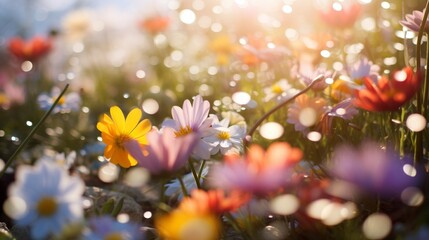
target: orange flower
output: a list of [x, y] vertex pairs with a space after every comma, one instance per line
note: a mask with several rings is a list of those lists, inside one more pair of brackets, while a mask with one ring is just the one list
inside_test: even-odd
[[416, 74], [414, 74], [411, 67], [405, 67], [403, 70], [394, 72], [392, 75], [392, 80], [390, 80], [385, 76], [381, 77], [376, 84], [368, 77], [364, 79], [365, 89], [355, 91], [356, 99], [354, 103], [357, 107], [370, 111], [392, 111], [396, 110], [413, 97], [420, 87], [420, 77]]
[[260, 196], [269, 194], [285, 186], [290, 180], [292, 166], [299, 162], [304, 154], [300, 149], [291, 147], [288, 143], [282, 142], [275, 142], [269, 146], [266, 152], [262, 147], [256, 145], [252, 145], [245, 156], [232, 155], [226, 156], [223, 164], [215, 165], [211, 168], [210, 184], [214, 187], [229, 190], [239, 190], [245, 192], [252, 193]]
[[29, 61], [34, 61], [38, 59], [49, 52], [52, 46], [51, 41], [52, 40], [37, 36], [26, 42], [22, 39], [18, 37], [13, 38], [9, 40], [9, 49], [12, 54], [19, 59], [24, 61], [28, 60]]
[[184, 198], [180, 204], [179, 209], [189, 212], [204, 213], [208, 213], [221, 214], [225, 212], [229, 212], [234, 211], [250, 199], [250, 195], [242, 193], [238, 191], [233, 191], [226, 197], [224, 191], [219, 189], [215, 190], [205, 191], [196, 189], [191, 193], [191, 197]]
[[167, 29], [167, 28], [170, 24], [170, 20], [169, 17], [165, 16], [155, 16], [148, 18], [141, 21], [140, 24], [141, 27], [151, 33], [156, 33], [161, 32]]

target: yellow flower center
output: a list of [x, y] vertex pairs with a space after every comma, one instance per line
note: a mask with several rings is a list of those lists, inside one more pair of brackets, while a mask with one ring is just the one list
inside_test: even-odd
[[276, 94], [280, 94], [283, 93], [283, 89], [277, 84], [274, 84], [271, 88], [272, 92]]
[[116, 136], [115, 143], [116, 147], [123, 149], [124, 149], [124, 142], [125, 142], [131, 139], [130, 138], [128, 135], [126, 135], [122, 134], [117, 137]]
[[175, 132], [175, 136], [178, 137], [184, 136], [190, 133], [192, 133], [192, 128], [189, 126], [185, 126], [187, 127], [182, 127], [177, 131]]
[[37, 204], [36, 210], [39, 215], [42, 216], [46, 217], [51, 216], [57, 211], [58, 205], [55, 198], [51, 197], [42, 197]]
[[230, 134], [228, 132], [222, 131], [218, 133], [217, 136], [219, 139], [226, 140], [230, 139]]
[[121, 233], [117, 232], [113, 232], [113, 233], [108, 234], [102, 239], [105, 240], [123, 240], [123, 237]]

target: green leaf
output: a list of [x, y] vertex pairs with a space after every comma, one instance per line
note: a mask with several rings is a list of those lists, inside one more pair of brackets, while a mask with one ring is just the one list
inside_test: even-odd
[[119, 214], [122, 209], [125, 198], [123, 196], [116, 205], [111, 214], [114, 218], [115, 217]]

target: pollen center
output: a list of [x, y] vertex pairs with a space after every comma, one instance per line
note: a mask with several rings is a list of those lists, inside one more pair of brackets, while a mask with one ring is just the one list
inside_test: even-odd
[[104, 240], [122, 240], [124, 239], [121, 233], [117, 232], [112, 232], [114, 233], [111, 233], [107, 235], [102, 239]]
[[179, 137], [187, 135], [187, 134], [192, 133], [192, 128], [189, 126], [185, 126], [187, 127], [181, 127], [178, 131], [174, 132], [176, 137]]
[[122, 134], [117, 137], [116, 137], [115, 141], [115, 145], [119, 148], [124, 149], [124, 143], [129, 140], [130, 140], [130, 137], [128, 135], [124, 135]]
[[230, 134], [228, 132], [222, 131], [218, 133], [217, 136], [219, 139], [226, 140], [230, 139]]
[[272, 92], [276, 94], [280, 94], [283, 93], [283, 89], [277, 84], [273, 85], [271, 88]]
[[37, 204], [37, 205], [36, 209], [39, 215], [47, 217], [53, 215], [57, 210], [58, 205], [54, 197], [44, 197], [42, 198], [41, 198]]

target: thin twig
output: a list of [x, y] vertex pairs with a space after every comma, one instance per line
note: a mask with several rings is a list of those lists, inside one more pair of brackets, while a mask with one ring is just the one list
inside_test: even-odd
[[249, 131], [247, 135], [243, 140], [245, 146], [250, 141], [253, 135], [256, 130], [262, 123], [265, 120], [272, 114], [278, 110], [291, 102], [299, 96], [311, 89], [313, 85], [314, 85], [323, 79], [324, 79], [324, 75], [319, 75], [305, 88], [296, 94], [292, 97], [279, 104], [270, 110], [259, 119]]
[[8, 160], [4, 167], [0, 173], [0, 178], [2, 177], [8, 168], [13, 162], [16, 157], [35, 133], [45, 121], [47, 118], [51, 113], [58, 103], [66, 91], [70, 84], [66, 84], [66, 85], [60, 94], [56, 99], [53, 104], [50, 108], [43, 116], [35, 126], [30, 132]]

